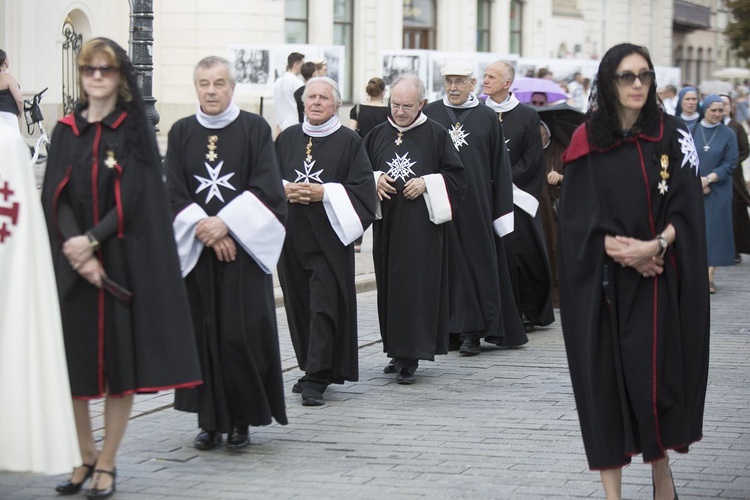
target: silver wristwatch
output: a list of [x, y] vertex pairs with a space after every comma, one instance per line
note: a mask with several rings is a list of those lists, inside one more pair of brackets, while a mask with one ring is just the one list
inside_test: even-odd
[[668, 247], [668, 242], [666, 238], [662, 234], [658, 234], [656, 237], [656, 241], [658, 242], [659, 248], [659, 256], [662, 257], [664, 256]]

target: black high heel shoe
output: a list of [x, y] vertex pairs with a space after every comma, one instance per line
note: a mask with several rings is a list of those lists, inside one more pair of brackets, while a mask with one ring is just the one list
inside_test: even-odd
[[94, 470], [94, 465], [82, 464], [87, 470], [86, 474], [81, 482], [76, 483], [71, 481], [70, 479], [57, 485], [55, 489], [59, 494], [64, 495], [70, 495], [78, 493], [81, 489], [83, 485], [86, 481], [92, 477]]
[[98, 479], [88, 491], [86, 495], [88, 499], [104, 499], [109, 497], [115, 492], [116, 488], [116, 468], [111, 471], [106, 470], [102, 469], [97, 469], [92, 472], [95, 474], [97, 473], [102, 474], [109, 474], [112, 478], [112, 483], [110, 487], [105, 489], [98, 489]]

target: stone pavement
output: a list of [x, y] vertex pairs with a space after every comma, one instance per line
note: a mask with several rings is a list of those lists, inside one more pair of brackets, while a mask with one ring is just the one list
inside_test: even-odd
[[[296, 365], [282, 307], [278, 311], [289, 424], [251, 428], [252, 446], [239, 454], [225, 451], [198, 452], [190, 445], [197, 431], [195, 415], [173, 411], [170, 394], [139, 397], [119, 458], [117, 499], [207, 498], [230, 499], [366, 499], [457, 498], [488, 499], [603, 498], [597, 474], [587, 469], [567, 368], [559, 321], [530, 335], [530, 342], [524, 348], [505, 350], [486, 345], [480, 356], [464, 357], [454, 352], [420, 365], [415, 386], [396, 385], [394, 376], [381, 373], [386, 362], [378, 332], [375, 292], [359, 293], [360, 381], [328, 389], [325, 407], [303, 407], [290, 387], [301, 374]], [[675, 484], [681, 499], [713, 498], [750, 499], [750, 339], [750, 260], [741, 265], [717, 271], [718, 293], [712, 297], [711, 369], [703, 438], [688, 455], [672, 455]], [[65, 476], [50, 478], [0, 472], [0, 499], [32, 499], [54, 497], [53, 486]], [[650, 468], [638, 458], [623, 473], [624, 498], [651, 499]], [[368, 239], [356, 265], [365, 289], [371, 285], [371, 258]], [[101, 416], [96, 416], [94, 425], [101, 427]]]

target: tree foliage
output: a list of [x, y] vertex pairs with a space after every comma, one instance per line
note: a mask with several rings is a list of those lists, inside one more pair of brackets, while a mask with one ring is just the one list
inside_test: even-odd
[[750, 59], [750, 0], [727, 0], [726, 5], [732, 14], [732, 18], [727, 27], [725, 33], [732, 49], [736, 50], [739, 57], [745, 59]]

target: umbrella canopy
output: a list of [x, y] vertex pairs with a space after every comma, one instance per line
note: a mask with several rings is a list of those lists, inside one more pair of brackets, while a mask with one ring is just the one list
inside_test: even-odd
[[709, 94], [713, 94], [730, 93], [733, 89], [733, 85], [729, 82], [714, 80], [707, 80], [701, 82], [698, 86], [700, 93], [704, 95]]
[[720, 70], [714, 71], [711, 75], [715, 78], [750, 78], [750, 69], [746, 68], [734, 67], [727, 67]]
[[551, 80], [539, 78], [519, 77], [514, 80], [510, 90], [522, 104], [531, 102], [531, 98], [534, 93], [545, 93], [547, 96], [547, 102], [553, 102], [569, 98], [562, 88]]
[[553, 139], [557, 140], [566, 147], [567, 147], [574, 132], [579, 125], [585, 121], [586, 115], [578, 109], [571, 106], [566, 103], [562, 103], [556, 105], [536, 108], [541, 120], [547, 124]]

